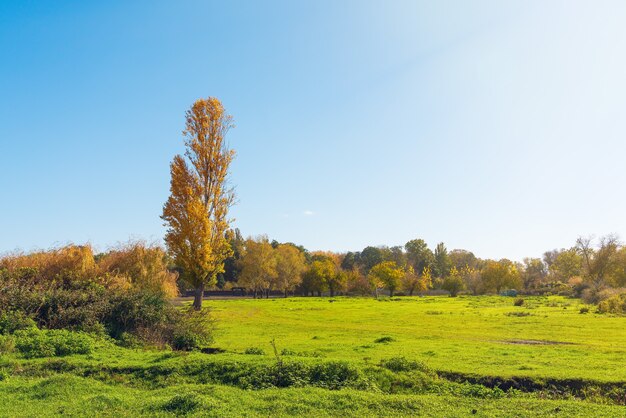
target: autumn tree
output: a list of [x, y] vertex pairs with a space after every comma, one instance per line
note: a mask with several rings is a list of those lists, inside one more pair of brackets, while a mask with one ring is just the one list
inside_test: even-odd
[[260, 294], [266, 293], [269, 294], [269, 290], [273, 282], [277, 276], [277, 258], [274, 249], [266, 236], [261, 236], [256, 239], [248, 238], [245, 243], [242, 255], [239, 261], [240, 274], [238, 280], [238, 285], [252, 290], [255, 298]]
[[444, 278], [442, 286], [443, 289], [449, 292], [451, 297], [456, 297], [460, 291], [462, 291], [464, 287], [464, 282], [462, 278], [461, 274], [456, 267], [452, 267], [450, 270], [448, 275]]
[[457, 268], [458, 271], [460, 271], [467, 266], [473, 268], [475, 268], [478, 262], [477, 257], [473, 253], [466, 250], [459, 249], [455, 249], [449, 252], [449, 257], [451, 265]]
[[465, 287], [468, 290], [475, 296], [481, 293], [484, 288], [481, 275], [479, 270], [469, 266], [468, 264], [459, 271], [463, 279]]
[[276, 267], [276, 288], [284, 292], [285, 297], [287, 297], [289, 291], [293, 291], [302, 281], [302, 275], [306, 268], [306, 262], [304, 254], [299, 249], [292, 245], [288, 244], [281, 244], [275, 249], [277, 262]]
[[166, 244], [177, 265], [182, 269], [183, 278], [196, 288], [193, 308], [200, 311], [205, 286], [215, 284], [217, 275], [224, 271], [224, 261], [232, 252], [225, 234], [229, 227], [228, 211], [234, 201], [234, 192], [228, 185], [229, 166], [234, 157], [234, 151], [230, 150], [225, 141], [225, 135], [233, 125], [231, 116], [227, 114], [220, 101], [216, 98], [198, 99], [186, 113], [186, 125], [183, 133], [186, 150], [184, 156], [176, 155], [170, 166], [171, 174], [170, 196], [164, 206], [162, 217], [167, 228], [165, 239]]
[[303, 277], [303, 283], [302, 285], [306, 292], [315, 293], [319, 296], [328, 288], [328, 285], [336, 273], [335, 266], [332, 260], [326, 257], [319, 257], [313, 260]]
[[582, 273], [582, 267], [583, 259], [576, 248], [571, 249], [558, 251], [558, 250], [551, 251], [544, 254], [544, 260], [548, 265], [548, 271], [552, 278], [556, 280], [565, 282], [569, 280], [570, 278], [580, 276]]
[[430, 276], [425, 274], [420, 275], [415, 272], [412, 266], [409, 266], [404, 272], [404, 274], [401, 280], [402, 288], [406, 293], [407, 291], [411, 297], [416, 292], [422, 292], [427, 290], [431, 283]]
[[494, 290], [499, 294], [501, 290], [508, 287], [513, 288], [520, 286], [520, 275], [518, 270], [514, 263], [507, 259], [502, 259], [498, 261], [488, 260], [481, 272], [482, 281], [485, 288]]
[[404, 275], [402, 268], [398, 267], [394, 261], [384, 261], [371, 268], [368, 275], [372, 278], [374, 283], [379, 283], [379, 287], [381, 285], [388, 289], [392, 298], [395, 290], [399, 288], [402, 279]]

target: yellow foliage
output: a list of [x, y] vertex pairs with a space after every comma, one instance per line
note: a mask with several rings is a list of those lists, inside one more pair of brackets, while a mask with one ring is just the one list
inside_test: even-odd
[[179, 274], [167, 270], [166, 255], [162, 248], [139, 241], [134, 241], [117, 247], [106, 253], [98, 262], [98, 270], [104, 275], [108, 274], [111, 286], [136, 288], [162, 292], [170, 297], [178, 296], [178, 289], [176, 283]]
[[164, 206], [162, 218], [168, 228], [165, 237], [165, 242], [177, 265], [183, 269], [183, 277], [198, 290], [194, 308], [201, 309], [201, 294], [205, 285], [215, 285], [217, 275], [222, 272], [224, 260], [233, 253], [225, 236], [231, 221], [227, 217], [227, 213], [234, 200], [234, 194], [227, 181], [228, 169], [234, 156], [234, 151], [228, 149], [224, 138], [226, 133], [232, 126], [232, 119], [225, 111], [221, 103], [216, 98], [198, 99], [186, 113], [186, 127], [183, 132], [186, 147], [185, 158], [177, 154], [171, 164], [171, 180], [170, 195]]
[[75, 279], [85, 279], [93, 276], [95, 272], [95, 261], [93, 251], [89, 244], [83, 245], [70, 245], [46, 251], [38, 251], [27, 254], [19, 253], [5, 256], [0, 259], [0, 268], [5, 268], [9, 270], [14, 270], [22, 268], [30, 268], [36, 270], [38, 279], [42, 281], [50, 281], [60, 276], [58, 275], [71, 273]]

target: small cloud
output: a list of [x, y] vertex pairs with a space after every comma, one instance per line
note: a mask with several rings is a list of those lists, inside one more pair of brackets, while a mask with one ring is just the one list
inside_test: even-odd
[[307, 216], [311, 216], [315, 214], [313, 211], [309, 210], [305, 210], [303, 213], [303, 215]]

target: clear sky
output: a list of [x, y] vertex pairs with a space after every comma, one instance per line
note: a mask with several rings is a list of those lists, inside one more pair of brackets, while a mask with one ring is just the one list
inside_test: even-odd
[[238, 154], [231, 171], [239, 202], [232, 212], [243, 235], [267, 234], [274, 239], [299, 243], [312, 250], [358, 250], [368, 245], [398, 245], [418, 236], [432, 245], [443, 240], [449, 248], [466, 248], [481, 257], [522, 259], [556, 247], [570, 247], [578, 235], [617, 233], [626, 238], [626, 1], [320, 1], [6, 1], [0, 1], [0, 251], [45, 248], [70, 242], [90, 242], [100, 249], [132, 237], [160, 242], [165, 231], [159, 216], [169, 191], [169, 162], [182, 148], [183, 113], [197, 97], [218, 96], [237, 122], [228, 139]]

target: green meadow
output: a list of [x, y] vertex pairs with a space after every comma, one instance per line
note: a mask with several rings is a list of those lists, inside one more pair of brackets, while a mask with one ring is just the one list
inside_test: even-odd
[[511, 297], [466, 297], [332, 298], [242, 299], [206, 301], [216, 319], [215, 342], [211, 351], [189, 353], [158, 349], [123, 348], [106, 339], [97, 340], [92, 354], [26, 359], [16, 352], [0, 355], [0, 416], [9, 416], [289, 416], [480, 416], [484, 417], [553, 416], [626, 416], [626, 318], [601, 315], [578, 300], [555, 297], [527, 297], [522, 306], [515, 306]]
[[[227, 300], [210, 302], [219, 324], [216, 337], [219, 346], [229, 351], [241, 352], [250, 347], [258, 347], [269, 353], [271, 349], [269, 342], [274, 337], [279, 348], [320, 354], [324, 358], [348, 360], [360, 363], [376, 363], [385, 358], [400, 356], [420, 360], [437, 370], [493, 376], [520, 376], [587, 379], [618, 382], [626, 381], [626, 318], [594, 314], [595, 308], [576, 299], [557, 297], [528, 297], [518, 308], [510, 297], [481, 297], [464, 296], [455, 298], [444, 297], [352, 298], [302, 298], [255, 300]], [[393, 341], [379, 344], [375, 340], [389, 336]], [[580, 314], [582, 308], [589, 308], [589, 313]]]

